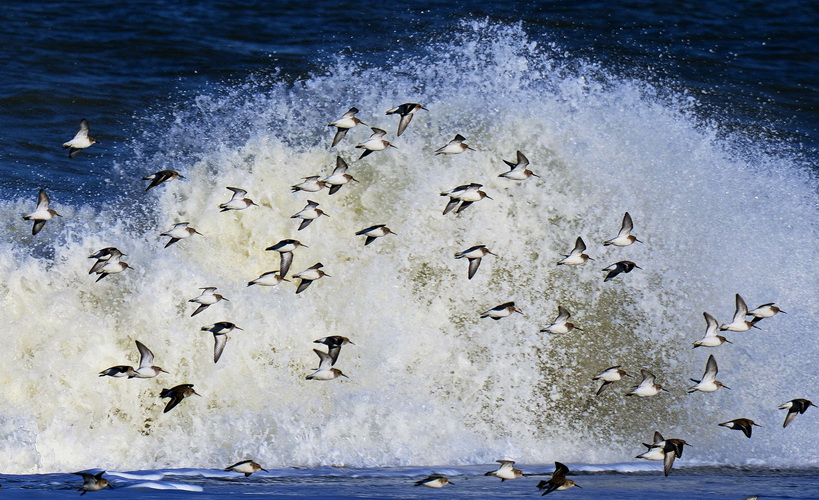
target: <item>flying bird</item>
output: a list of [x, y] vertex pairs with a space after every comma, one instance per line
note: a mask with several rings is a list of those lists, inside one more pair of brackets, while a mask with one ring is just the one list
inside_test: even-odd
[[50, 202], [50, 198], [44, 189], [40, 189], [38, 196], [38, 203], [34, 212], [23, 216], [23, 220], [34, 221], [32, 229], [32, 235], [38, 234], [42, 229], [47, 221], [52, 219], [55, 216], [62, 216], [54, 210], [49, 208]]
[[405, 130], [411, 121], [416, 111], [423, 109], [429, 111], [425, 107], [417, 103], [405, 103], [385, 112], [387, 115], [396, 114], [400, 114], [400, 119], [397, 136], [400, 136]]
[[74, 158], [81, 150], [89, 147], [97, 142], [93, 137], [89, 136], [90, 129], [88, 121], [84, 118], [80, 122], [79, 128], [75, 136], [69, 141], [62, 145], [63, 149], [69, 148], [69, 158]]

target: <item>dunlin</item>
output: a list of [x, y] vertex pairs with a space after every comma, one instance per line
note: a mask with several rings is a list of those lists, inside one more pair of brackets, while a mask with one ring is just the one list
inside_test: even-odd
[[562, 306], [558, 306], [558, 315], [550, 325], [540, 330], [541, 333], [545, 332], [553, 334], [565, 334], [575, 329], [582, 331], [583, 330], [572, 323], [568, 322], [571, 316], [570, 312]]
[[296, 294], [303, 292], [312, 282], [326, 276], [327, 277], [331, 277], [322, 270], [323, 264], [317, 263], [305, 270], [292, 276], [292, 278], [301, 280], [296, 290]]
[[796, 416], [798, 414], [804, 414], [810, 406], [817, 407], [812, 402], [806, 399], [799, 398], [787, 402], [778, 407], [781, 409], [787, 409], [788, 411], [783, 424], [783, 428], [787, 427]]
[[368, 140], [355, 146], [357, 148], [363, 148], [364, 152], [360, 155], [359, 160], [367, 156], [375, 151], [381, 151], [391, 147], [396, 148], [391, 143], [383, 139], [386, 132], [382, 129], [374, 127], [370, 127], [373, 133]]
[[458, 133], [449, 143], [435, 151], [435, 155], [442, 154], [458, 154], [463, 152], [467, 150], [475, 150], [464, 142], [465, 138]]
[[754, 325], [762, 318], [756, 317], [749, 321], [745, 319], [748, 314], [748, 308], [743, 298], [738, 294], [736, 294], [735, 301], [736, 306], [734, 315], [731, 323], [720, 325], [719, 329], [722, 331], [745, 332], [752, 328], [759, 328]]
[[146, 192], [153, 188], [165, 182], [169, 182], [178, 178], [183, 180], [185, 177], [177, 172], [172, 170], [163, 170], [142, 178], [144, 180], [150, 180], [151, 182], [146, 189]]
[[323, 180], [324, 184], [329, 187], [329, 194], [332, 195], [336, 193], [342, 186], [352, 181], [354, 182], [358, 182], [353, 176], [347, 173], [348, 165], [342, 157], [338, 155], [336, 163], [336, 166], [332, 174]]
[[49, 208], [50, 199], [45, 190], [41, 189], [38, 194], [38, 203], [34, 212], [23, 216], [23, 219], [29, 221], [29, 220], [34, 221], [32, 229], [32, 235], [36, 235], [45, 225], [46, 221], [50, 220], [55, 216], [62, 216], [54, 210]]
[[328, 336], [314, 341], [314, 343], [318, 343], [326, 345], [328, 348], [328, 354], [332, 360], [331, 366], [336, 363], [342, 346], [348, 344], [355, 345], [349, 338], [341, 336]]
[[415, 482], [413, 486], [424, 486], [432, 488], [440, 488], [448, 484], [452, 484], [450, 480], [446, 477], [442, 475], [438, 474], [433, 474], [423, 479]]
[[97, 260], [89, 271], [89, 274], [97, 273], [111, 258], [118, 259], [125, 254], [115, 247], [106, 247], [88, 256]]
[[706, 321], [707, 327], [703, 338], [695, 342], [693, 348], [702, 346], [709, 347], [716, 347], [725, 343], [732, 343], [723, 336], [717, 334], [718, 327], [718, 323], [716, 319], [705, 311], [703, 314]]
[[232, 210], [243, 210], [251, 206], [257, 206], [257, 204], [245, 196], [248, 194], [246, 190], [234, 187], [227, 187], [227, 189], [234, 193], [231, 199], [227, 202], [219, 205], [220, 212], [224, 212]]
[[311, 192], [316, 192], [320, 191], [326, 187], [325, 181], [321, 180], [320, 176], [312, 176], [303, 178], [303, 182], [296, 185], [291, 186], [291, 192], [295, 193], [299, 191]]
[[760, 426], [752, 420], [745, 418], [740, 418], [718, 424], [719, 426], [723, 426], [735, 430], [740, 430], [745, 434], [747, 438], [751, 438], [752, 434], [752, 426]]
[[486, 472], [484, 476], [494, 476], [500, 478], [502, 482], [508, 480], [519, 478], [523, 476], [523, 472], [519, 469], [514, 468], [515, 461], [509, 460], [497, 460], [496, 462], [500, 464], [497, 470]]
[[631, 261], [620, 261], [616, 263], [609, 266], [602, 270], [608, 272], [604, 279], [604, 283], [612, 279], [618, 275], [622, 273], [628, 273], [635, 269], [643, 269]]
[[284, 239], [272, 246], [266, 248], [265, 251], [276, 251], [280, 253], [280, 264], [279, 268], [281, 276], [285, 276], [288, 272], [291, 266], [293, 258], [293, 251], [300, 246], [306, 248], [308, 247], [300, 242], [300, 241], [292, 239]]
[[579, 265], [584, 263], [588, 260], [594, 260], [584, 253], [586, 249], [586, 245], [580, 236], [576, 240], [575, 245], [570, 254], [567, 255], [563, 254], [564, 258], [557, 263], [557, 265]]
[[655, 375], [651, 372], [641, 368], [641, 373], [642, 379], [639, 385], [634, 388], [630, 393], [625, 396], [651, 397], [663, 392], [669, 392], [660, 385], [655, 383]]
[[289, 218], [293, 218], [302, 219], [298, 229], [300, 231], [309, 226], [312, 221], [323, 215], [328, 216], [325, 212], [318, 208], [319, 203], [308, 199], [306, 206], [300, 211]]
[[688, 389], [689, 394], [697, 391], [708, 392], [714, 392], [720, 388], [731, 389], [716, 379], [718, 372], [717, 364], [713, 355], [709, 355], [702, 380], [689, 379], [697, 384]]
[[162, 389], [160, 396], [162, 398], [171, 398], [162, 412], [167, 413], [180, 403], [184, 399], [193, 395], [202, 396], [193, 389], [193, 384], [181, 384], [169, 389]]
[[548, 481], [544, 480], [540, 481], [537, 485], [538, 490], [546, 490], [541, 494], [544, 496], [554, 491], [560, 491], [575, 487], [581, 488], [581, 486], [577, 484], [572, 480], [568, 479], [564, 476], [570, 472], [567, 466], [559, 462], [555, 462], [556, 469]]
[[502, 318], [507, 317], [516, 312], [522, 314], [523, 314], [521, 310], [515, 306], [515, 302], [506, 302], [484, 312], [480, 316], [480, 318], [490, 318], [494, 320], [499, 320]]
[[349, 378], [338, 369], [333, 367], [333, 359], [329, 354], [315, 349], [312, 350], [318, 355], [320, 362], [319, 367], [311, 374], [306, 377], [307, 380], [319, 380], [323, 381], [328, 380], [332, 380], [339, 377]]
[[189, 222], [182, 222], [174, 225], [173, 228], [160, 234], [160, 236], [166, 236], [171, 238], [166, 244], [165, 247], [166, 248], [180, 240], [187, 238], [195, 234], [202, 235], [194, 228], [189, 226]]
[[225, 468], [224, 471], [233, 471], [237, 472], [242, 473], [247, 477], [256, 472], [260, 470], [267, 472], [267, 470], [261, 467], [258, 463], [251, 460], [244, 460]]
[[203, 291], [199, 296], [188, 300], [188, 302], [192, 302], [200, 304], [196, 310], [192, 313], [191, 317], [192, 317], [200, 313], [212, 305], [222, 300], [229, 301], [221, 295], [214, 293], [217, 287], [205, 287], [199, 289]]
[[459, 213], [473, 203], [484, 198], [493, 199], [480, 189], [483, 185], [475, 183], [459, 186], [448, 191], [441, 192], [440, 196], [448, 196], [450, 199], [443, 212], [444, 216], [461, 203], [455, 213]]
[[79, 128], [75, 136], [69, 141], [62, 145], [63, 149], [69, 148], [69, 158], [75, 157], [81, 150], [89, 147], [97, 142], [94, 138], [89, 136], [90, 129], [88, 121], [83, 118], [80, 123]]
[[160, 367], [153, 365], [154, 355], [151, 350], [139, 341], [135, 341], [138, 350], [140, 354], [140, 358], [139, 365], [133, 376], [137, 378], [153, 378], [162, 373], [169, 373]]
[[489, 254], [497, 256], [484, 245], [477, 245], [461, 252], [455, 253], [455, 259], [467, 258], [469, 262], [468, 279], [472, 279], [480, 266], [482, 258]]
[[264, 273], [257, 278], [247, 283], [247, 286], [257, 285], [266, 286], [275, 286], [284, 281], [289, 281], [278, 270], [268, 272]]
[[769, 318], [779, 313], [785, 314], [785, 311], [783, 311], [778, 307], [774, 305], [776, 303], [767, 303], [761, 305], [754, 309], [747, 312], [747, 315], [750, 315], [760, 319], [765, 318]]
[[397, 135], [398, 137], [403, 133], [417, 111], [422, 109], [429, 111], [425, 107], [417, 103], [405, 103], [385, 112], [388, 115], [395, 114], [399, 114], [401, 118], [400, 119]]
[[328, 126], [333, 126], [337, 129], [331, 146], [336, 146], [345, 136], [348, 130], [360, 124], [365, 125], [362, 121], [354, 116], [360, 111], [356, 108], [352, 107], [339, 119], [334, 122], [328, 124]]
[[388, 234], [396, 234], [383, 224], [368, 227], [355, 233], [358, 236], [364, 235], [366, 237], [365, 242], [365, 246], [366, 246], [373, 242], [376, 238], [384, 236]]
[[628, 246], [635, 242], [642, 242], [630, 233], [633, 231], [633, 222], [630, 214], [626, 212], [622, 221], [621, 227], [618, 234], [615, 238], [605, 241], [604, 246], [614, 245], [615, 246]]
[[526, 168], [529, 164], [529, 161], [521, 151], [517, 151], [517, 162], [515, 163], [506, 160], [502, 160], [510, 167], [510, 171], [500, 174], [499, 177], [506, 178], [512, 180], [525, 180], [532, 176], [539, 177], [530, 170]]
[[94, 474], [86, 472], [75, 472], [74, 475], [80, 475], [83, 479], [83, 484], [78, 489], [78, 491], [82, 491], [81, 496], [90, 491], [97, 491], [108, 487], [114, 489], [110, 482], [101, 476], [107, 472], [102, 470], [101, 472]]
[[608, 368], [596, 376], [591, 380], [601, 380], [603, 383], [598, 390], [596, 394], [598, 396], [604, 392], [612, 383], [622, 380], [623, 377], [629, 377], [633, 378], [633, 376], [622, 370], [620, 365], [619, 365]]
[[122, 272], [127, 269], [134, 269], [129, 264], [121, 260], [117, 257], [112, 256], [95, 272], [99, 275], [96, 282], [98, 282], [107, 276], [113, 274], [117, 274]]
[[241, 330], [243, 329], [230, 322], [219, 322], [202, 327], [201, 330], [211, 332], [214, 338], [214, 363], [218, 362], [225, 348], [227, 340], [227, 334], [236, 329]]

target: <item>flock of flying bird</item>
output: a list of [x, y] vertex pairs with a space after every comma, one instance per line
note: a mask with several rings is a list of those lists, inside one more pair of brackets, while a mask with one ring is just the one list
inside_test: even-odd
[[[707, 326], [704, 337], [694, 343], [694, 347], [716, 347], [729, 341], [717, 331], [744, 332], [756, 327], [757, 322], [783, 312], [774, 303], [767, 303], [750, 311], [741, 296], [736, 294], [736, 313], [730, 323], [720, 325], [708, 312], [704, 313]], [[327, 347], [327, 352], [313, 349], [320, 361], [318, 368], [305, 378], [309, 380], [330, 380], [347, 376], [335, 367], [342, 346], [354, 343], [343, 336], [328, 336], [314, 341]], [[327, 188], [331, 196], [348, 183], [357, 181], [348, 173], [349, 165], [338, 155], [335, 168], [328, 177], [312, 176], [291, 187], [293, 192], [315, 193]], [[247, 286], [275, 286], [284, 281], [293, 261], [293, 252], [304, 244], [294, 239], [285, 239], [264, 250], [280, 253], [279, 269], [265, 273], [248, 282]], [[154, 354], [137, 339], [136, 344], [140, 357], [138, 368], [121, 364], [101, 371], [99, 377], [153, 378], [166, 371], [153, 364]], [[653, 442], [637, 458], [664, 461], [664, 475], [669, 473], [676, 457], [681, 457], [687, 441], [681, 439], [666, 439], [656, 431]], [[481, 184], [469, 183], [440, 193], [449, 199], [442, 213], [460, 213], [474, 203], [488, 197]], [[88, 273], [98, 275], [97, 281], [130, 268], [121, 258], [126, 254], [116, 248], [106, 247], [88, 256], [96, 260]], [[22, 219], [33, 222], [32, 235], [39, 233], [47, 221], [61, 214], [50, 208], [50, 200], [45, 190], [40, 190], [36, 210]], [[718, 368], [714, 356], [710, 354], [701, 380], [690, 379], [695, 383], [687, 392], [713, 392], [726, 386], [716, 379]], [[570, 470], [563, 464], [555, 461], [555, 469], [549, 480], [540, 481], [537, 486], [545, 494], [579, 486], [566, 477]], [[240, 328], [231, 322], [222, 321], [200, 328], [214, 336], [214, 362], [218, 362], [226, 346], [227, 334]], [[511, 170], [499, 174], [501, 178], [520, 182], [538, 175], [528, 169], [529, 160], [518, 150], [515, 162], [504, 160]], [[83, 118], [75, 138], [63, 144], [71, 158], [97, 142], [89, 133], [89, 123]], [[475, 276], [484, 257], [495, 254], [483, 245], [477, 245], [455, 254], [455, 259], [468, 259], [468, 280]], [[358, 109], [352, 108], [327, 126], [336, 127], [332, 147], [343, 140], [349, 130], [364, 123], [356, 117]], [[354, 147], [364, 149], [358, 160], [395, 146], [384, 139], [386, 130], [374, 127], [369, 139]], [[605, 246], [625, 247], [641, 240], [632, 234], [635, 225], [629, 213], [625, 213], [617, 236], [604, 242]], [[641, 369], [642, 381], [626, 396], [649, 397], [668, 391], [655, 382], [655, 375], [647, 369]], [[198, 394], [191, 384], [181, 384], [169, 389], [162, 389], [160, 397], [170, 399], [163, 411], [168, 412], [186, 398]], [[582, 329], [569, 321], [571, 313], [559, 305], [557, 318], [540, 332], [561, 335]], [[233, 193], [231, 199], [218, 206], [221, 212], [245, 210], [256, 205], [242, 188], [226, 187]], [[400, 118], [397, 135], [403, 134], [416, 112], [428, 109], [417, 103], [407, 103], [387, 111], [387, 115], [398, 114]], [[300, 280], [295, 293], [303, 293], [312, 282], [328, 275], [320, 262], [291, 277]], [[291, 217], [300, 221], [297, 231], [302, 231], [324, 214], [315, 201], [308, 200], [307, 205]], [[595, 394], [600, 395], [612, 385], [630, 375], [618, 365], [608, 368], [592, 379], [603, 382]], [[579, 266], [590, 260], [585, 242], [579, 236], [572, 250], [556, 265]], [[217, 287], [203, 287], [200, 295], [188, 301], [198, 304], [191, 317], [226, 298], [216, 292]], [[515, 468], [512, 460], [498, 460], [499, 468], [484, 474], [505, 480], [545, 474], [527, 474]], [[160, 236], [169, 237], [166, 247], [200, 233], [187, 222], [180, 222]], [[113, 486], [100, 473], [78, 472], [83, 478], [82, 493]], [[783, 427], [787, 427], [797, 415], [805, 412], [813, 403], [806, 399], [794, 399], [779, 407], [788, 410]], [[622, 260], [604, 268], [606, 282], [640, 267], [632, 261]], [[522, 311], [511, 301], [483, 312], [480, 317], [498, 320]], [[380, 223], [358, 231], [356, 235], [365, 237], [364, 245], [369, 245], [378, 238], [395, 233]], [[185, 176], [171, 170], [164, 170], [145, 177], [150, 182], [145, 191]], [[458, 154], [472, 149], [458, 133], [450, 142], [436, 150], [434, 154]], [[741, 431], [749, 438], [756, 423], [748, 418], [738, 418], [718, 425]], [[252, 460], [244, 460], [224, 469], [249, 475], [264, 468]], [[450, 484], [449, 478], [434, 473], [414, 485], [438, 488]]]

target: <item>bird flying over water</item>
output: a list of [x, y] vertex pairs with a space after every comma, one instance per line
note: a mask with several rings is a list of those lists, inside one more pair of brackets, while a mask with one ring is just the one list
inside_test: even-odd
[[153, 188], [163, 183], [171, 181], [178, 178], [183, 180], [185, 177], [177, 172], [172, 170], [163, 170], [142, 178], [144, 180], [150, 180], [151, 182], [146, 189], [146, 192]]
[[399, 114], [401, 118], [400, 119], [397, 136], [400, 136], [405, 130], [411, 121], [416, 111], [423, 109], [429, 111], [425, 107], [417, 103], [406, 103], [385, 112], [388, 115], [395, 114]]
[[38, 194], [38, 203], [34, 212], [23, 216], [23, 219], [29, 221], [29, 220], [34, 221], [32, 229], [32, 235], [38, 234], [42, 229], [47, 221], [52, 219], [55, 216], [62, 216], [54, 210], [49, 208], [50, 202], [50, 198], [44, 189], [41, 189]]
[[362, 121], [354, 116], [360, 111], [356, 108], [352, 107], [339, 119], [334, 122], [329, 123], [328, 126], [333, 126], [337, 128], [331, 147], [336, 146], [345, 136], [348, 130], [360, 124], [365, 125]]
[[81, 150], [89, 147], [97, 142], [93, 137], [89, 136], [90, 128], [88, 121], [84, 118], [80, 122], [79, 128], [75, 136], [69, 141], [62, 145], [63, 149], [69, 148], [69, 158], [74, 158]]

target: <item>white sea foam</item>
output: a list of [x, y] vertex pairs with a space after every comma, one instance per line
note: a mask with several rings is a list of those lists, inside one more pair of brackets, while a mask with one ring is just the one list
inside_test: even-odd
[[[0, 266], [5, 349], [0, 353], [2, 470], [21, 473], [79, 469], [90, 465], [128, 470], [173, 467], [219, 468], [250, 457], [267, 468], [317, 465], [380, 466], [489, 463], [504, 456], [531, 463], [569, 462], [602, 463], [629, 461], [656, 430], [695, 444], [687, 453], [706, 461], [814, 465], [802, 446], [815, 435], [818, 412], [802, 415], [784, 431], [777, 406], [816, 387], [817, 277], [817, 181], [797, 166], [801, 160], [736, 141], [693, 115], [689, 96], [660, 97], [660, 91], [643, 82], [618, 79], [599, 68], [530, 41], [523, 29], [475, 22], [421, 56], [406, 56], [372, 69], [343, 58], [300, 82], [256, 81], [181, 100], [177, 109], [151, 119], [160, 151], [135, 147], [132, 160], [115, 168], [126, 179], [173, 167], [187, 177], [145, 193], [137, 180], [119, 208], [52, 206], [65, 215], [33, 238], [18, 216], [30, 209], [34, 198], [4, 203]], [[334, 131], [324, 125], [355, 105], [363, 122], [386, 129], [396, 147], [359, 161], [355, 145], [370, 134], [364, 126], [351, 130], [338, 149], [357, 179], [335, 195], [289, 193], [302, 176], [330, 173], [338, 151], [329, 148]], [[762, 330], [729, 336], [734, 343], [709, 351], [690, 347], [704, 332], [703, 310], [722, 320], [731, 317], [738, 291], [752, 306], [775, 300], [787, 313], [759, 323]], [[297, 296], [294, 283], [246, 288], [247, 281], [278, 267], [278, 255], [263, 249], [284, 238], [298, 238], [310, 248], [297, 249], [291, 275], [321, 261], [329, 275]], [[647, 367], [672, 394], [637, 400], [623, 397], [629, 380], [595, 398], [594, 374], [617, 363], [633, 374]], [[304, 379], [317, 365], [312, 340], [329, 335], [350, 336], [337, 364], [350, 378], [321, 383]], [[134, 339], [145, 343], [168, 374], [144, 381], [97, 377], [99, 371], [112, 365], [138, 362]], [[440, 215], [446, 202], [438, 192], [469, 182], [483, 183], [490, 196], [458, 215]], [[114, 244], [134, 268], [95, 284], [87, 254]], [[718, 358], [721, 380], [733, 390], [685, 395], [689, 377], [698, 377], [709, 352]], [[232, 332], [219, 364], [212, 362], [213, 340], [200, 326], [230, 320], [245, 330]], [[557, 337], [537, 332], [553, 318], [559, 304], [568, 308], [583, 331]], [[519, 183], [497, 178], [520, 148], [539, 177]], [[487, 256], [473, 281], [454, 252], [484, 243], [499, 256]], [[639, 243], [623, 249], [601, 246], [616, 233], [625, 210], [632, 214]], [[191, 382], [203, 398], [191, 397], [164, 415], [160, 389]], [[158, 234], [178, 221], [188, 221], [204, 235], [165, 248]], [[310, 197], [329, 214], [300, 233], [290, 218]], [[403, 135], [395, 139], [398, 119], [383, 112], [405, 101], [425, 104]], [[582, 235], [594, 260], [576, 269], [554, 265]], [[220, 214], [217, 207], [230, 198], [226, 186], [242, 187], [260, 207]], [[193, 296], [213, 285], [228, 299], [191, 318]], [[481, 311], [511, 299], [526, 312], [497, 322], [477, 319]], [[750, 441], [715, 424], [738, 416], [763, 424]], [[445, 159], [431, 153], [460, 132], [476, 150]], [[601, 267], [627, 258], [644, 268], [603, 284]], [[383, 222], [397, 233], [365, 247], [355, 231]]]

